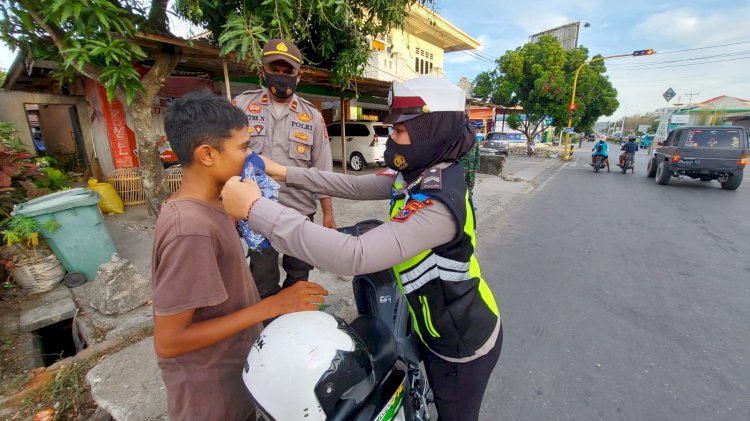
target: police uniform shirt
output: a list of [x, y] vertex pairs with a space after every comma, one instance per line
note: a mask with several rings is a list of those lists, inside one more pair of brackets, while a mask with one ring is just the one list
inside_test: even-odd
[[[233, 100], [234, 104], [246, 113], [248, 120], [248, 128], [252, 150], [288, 167], [313, 168], [323, 171], [332, 171], [333, 167], [329, 142], [325, 124], [321, 114], [311, 103], [295, 94], [276, 111], [270, 95], [266, 88], [244, 92]], [[288, 187], [280, 181], [279, 202], [305, 215], [315, 214], [317, 208], [316, 200], [328, 196]]]

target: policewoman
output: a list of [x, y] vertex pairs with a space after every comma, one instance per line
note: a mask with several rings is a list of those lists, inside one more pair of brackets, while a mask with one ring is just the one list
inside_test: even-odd
[[[301, 78], [302, 55], [294, 43], [281, 39], [272, 39], [267, 42], [262, 52], [262, 75], [266, 88], [243, 92], [232, 101], [247, 114], [251, 150], [285, 165], [303, 168], [315, 168], [326, 171], [332, 171], [332, 158], [325, 123], [319, 111], [308, 101], [296, 95], [297, 85]], [[317, 209], [316, 198], [320, 202], [323, 215], [323, 226], [335, 228], [330, 197], [288, 187], [282, 181], [278, 199], [280, 203], [297, 211], [312, 221]], [[281, 290], [279, 286], [280, 275], [277, 250], [270, 248], [261, 252], [250, 252], [250, 268], [262, 299]], [[283, 255], [282, 266], [286, 274], [282, 287], [287, 287], [298, 281], [306, 280], [313, 265], [289, 255]]]
[[435, 398], [440, 420], [476, 420], [489, 378], [498, 360], [502, 343], [502, 328], [497, 304], [489, 286], [482, 277], [479, 264], [475, 256], [475, 215], [459, 158], [470, 150], [474, 142], [474, 134], [464, 110], [465, 92], [447, 80], [431, 77], [419, 77], [403, 83], [393, 82], [390, 98], [390, 113], [384, 122], [393, 124], [393, 133], [386, 145], [385, 157], [388, 168], [375, 175], [352, 176], [323, 171], [286, 166], [267, 160], [266, 172], [289, 186], [321, 194], [357, 200], [391, 199], [390, 217], [387, 222], [359, 237], [355, 237], [312, 224], [303, 215], [261, 197], [256, 185], [234, 179], [225, 185], [222, 196], [226, 211], [239, 218], [248, 218], [251, 227], [266, 236], [277, 249], [296, 256], [321, 268], [339, 274], [371, 273], [392, 267], [409, 305], [414, 328], [421, 341], [420, 351]]

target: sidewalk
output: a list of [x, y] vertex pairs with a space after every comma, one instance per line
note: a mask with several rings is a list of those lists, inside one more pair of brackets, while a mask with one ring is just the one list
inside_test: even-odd
[[[88, 373], [87, 378], [93, 396], [99, 406], [120, 421], [138, 421], [166, 419], [166, 392], [156, 363], [152, 338], [149, 337], [104, 359]], [[503, 178], [478, 173], [474, 193], [474, 200], [477, 211], [477, 224], [483, 228], [477, 232], [481, 236], [481, 231], [496, 228], [497, 216], [540, 183], [546, 176], [545, 172], [561, 166], [561, 161], [555, 159], [533, 158], [511, 156], [506, 162]], [[150, 277], [151, 247], [154, 219], [148, 215], [144, 206], [128, 209], [126, 214], [105, 218], [120, 255], [130, 260], [145, 276]], [[331, 293], [325, 302], [330, 306], [324, 310], [350, 321], [356, 316], [349, 277], [340, 276], [315, 268], [309, 278], [323, 285]], [[366, 219], [383, 219], [388, 212], [388, 201], [356, 201], [334, 198], [333, 203], [335, 220], [338, 226], [347, 226]], [[141, 329], [151, 325], [150, 318], [140, 316]], [[142, 309], [135, 310], [140, 314], [151, 309]], [[369, 172], [379, 170], [371, 168]]]

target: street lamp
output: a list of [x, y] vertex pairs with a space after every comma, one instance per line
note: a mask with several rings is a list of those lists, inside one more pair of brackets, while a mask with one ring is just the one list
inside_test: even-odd
[[566, 132], [565, 146], [562, 158], [564, 161], [572, 159], [570, 148], [569, 150], [569, 142], [570, 134], [572, 131], [572, 120], [573, 114], [577, 108], [575, 97], [577, 85], [577, 81], [580, 72], [585, 65], [595, 62], [605, 60], [605, 59], [626, 57], [633, 56], [653, 55], [656, 52], [652, 49], [648, 49], [646, 50], [638, 50], [634, 51], [630, 54], [621, 54], [599, 57], [591, 59], [580, 64], [575, 73], [574, 82], [569, 109], [569, 118], [567, 127], [564, 131]]

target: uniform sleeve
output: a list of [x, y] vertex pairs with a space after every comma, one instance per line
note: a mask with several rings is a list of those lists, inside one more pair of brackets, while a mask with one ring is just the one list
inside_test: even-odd
[[216, 255], [211, 238], [200, 235], [186, 235], [177, 237], [164, 245], [158, 253], [158, 262], [155, 267], [153, 278], [152, 298], [155, 315], [170, 315], [193, 309], [217, 305], [225, 301], [228, 297], [216, 259]]
[[347, 175], [326, 171], [321, 171], [315, 168], [306, 169], [288, 166], [287, 171], [286, 185], [292, 187], [313, 192], [319, 194], [355, 200], [378, 200], [390, 198], [394, 178], [382, 175], [369, 175], [361, 176]]
[[403, 222], [389, 221], [358, 237], [346, 234], [314, 224], [294, 210], [267, 199], [260, 199], [252, 209], [250, 221], [251, 228], [261, 233], [269, 239], [275, 249], [282, 253], [292, 255], [317, 267], [337, 274], [350, 275], [361, 273], [370, 273], [386, 269], [406, 260], [426, 250], [446, 243], [452, 240], [457, 233], [457, 222], [445, 205], [436, 201], [430, 206], [420, 209]]
[[[322, 171], [333, 171], [332, 156], [330, 149], [330, 144], [327, 132], [326, 124], [322, 116], [318, 113], [316, 113], [317, 120], [314, 124], [313, 142], [313, 146], [311, 154], [312, 167]], [[324, 194], [316, 194], [317, 200], [328, 196]]]

